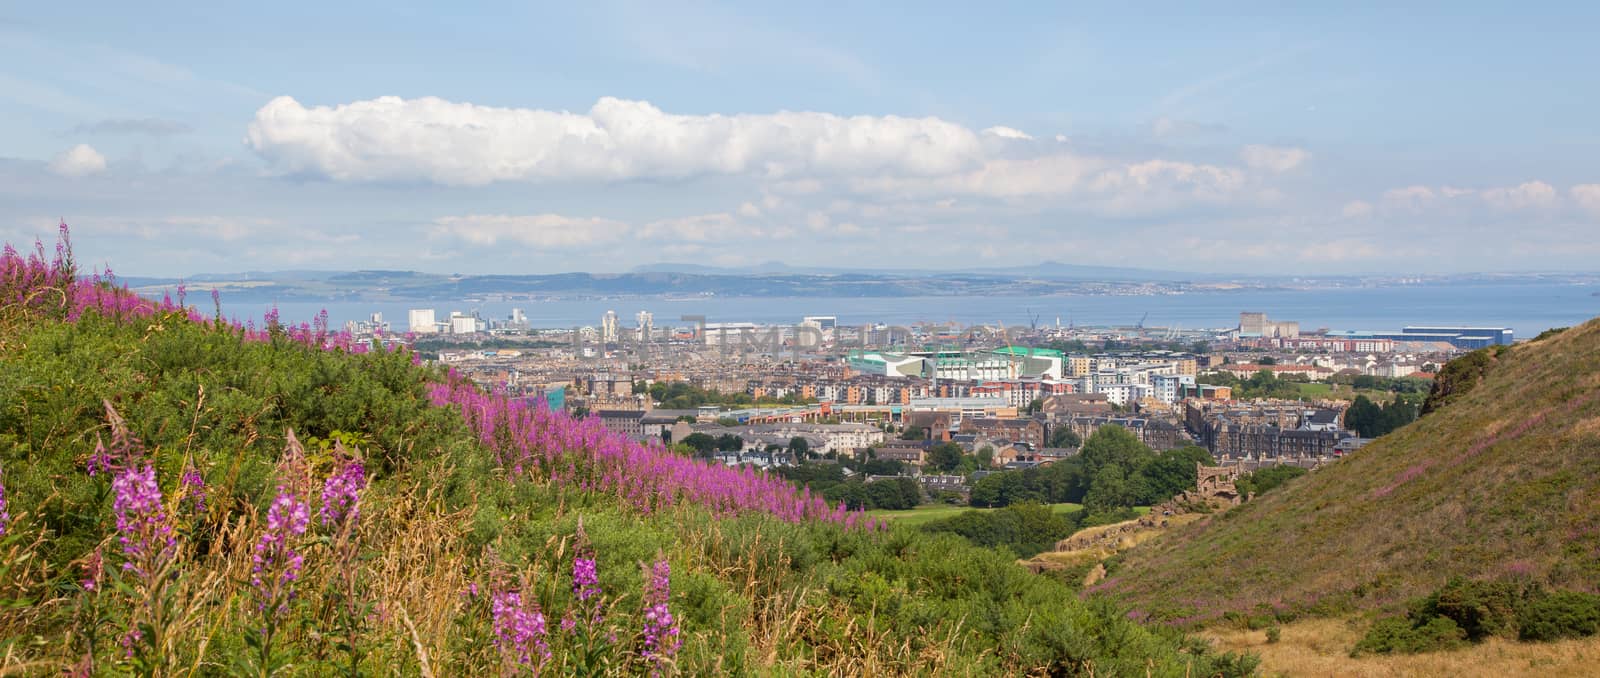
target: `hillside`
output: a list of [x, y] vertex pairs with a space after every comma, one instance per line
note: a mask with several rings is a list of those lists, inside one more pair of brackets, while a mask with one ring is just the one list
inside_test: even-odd
[[1243, 675], [1254, 660], [1211, 652], [1203, 641], [1130, 621], [1115, 604], [1078, 600], [1074, 587], [1028, 573], [1000, 552], [970, 546], [962, 538], [880, 525], [762, 474], [710, 466], [625, 439], [596, 424], [529, 406], [415, 362], [409, 352], [357, 345], [317, 324], [285, 325], [270, 316], [260, 328], [215, 321], [178, 300], [145, 301], [100, 278], [78, 278], [65, 239], [56, 256], [0, 254], [0, 675], [594, 675]]
[[1525, 578], [1547, 586], [1593, 592], [1600, 579], [1600, 319], [1540, 340], [1466, 358], [1453, 370], [1452, 395], [1433, 413], [1374, 442], [1353, 455], [1235, 509], [1173, 531], [1113, 560], [1109, 578], [1099, 588], [1125, 597], [1139, 614], [1181, 625], [1200, 625], [1234, 611], [1271, 610], [1336, 615], [1355, 610], [1396, 609], [1457, 575], [1472, 578]]

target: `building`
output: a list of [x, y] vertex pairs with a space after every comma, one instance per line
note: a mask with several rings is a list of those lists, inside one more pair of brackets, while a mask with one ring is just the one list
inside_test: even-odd
[[806, 316], [802, 318], [802, 324], [812, 323], [825, 332], [832, 333], [837, 327], [837, 316]]
[[645, 436], [643, 422], [646, 413], [641, 410], [602, 410], [595, 413], [607, 429], [626, 436], [634, 440], [642, 440]]
[[964, 433], [973, 433], [985, 438], [1026, 444], [1034, 448], [1045, 447], [1045, 429], [1043, 423], [1035, 419], [969, 418], [962, 421], [959, 429]]
[[1151, 397], [1163, 403], [1171, 404], [1183, 399], [1184, 387], [1192, 387], [1196, 385], [1195, 376], [1187, 374], [1150, 375]]
[[653, 335], [653, 313], [641, 310], [636, 315], [637, 339], [641, 342], [646, 342], [650, 341]]
[[437, 333], [438, 327], [435, 318], [435, 311], [431, 309], [410, 309], [408, 315], [409, 332], [416, 334], [430, 334]]
[[1267, 314], [1255, 312], [1241, 312], [1239, 325], [1236, 331], [1239, 338], [1291, 338], [1299, 336], [1299, 323], [1295, 321], [1272, 321], [1268, 319]]
[[1445, 343], [1460, 349], [1473, 350], [1494, 345], [1511, 345], [1515, 340], [1513, 329], [1501, 327], [1437, 326], [1408, 326], [1398, 331], [1360, 331], [1330, 332], [1329, 336], [1343, 339], [1375, 341], [1388, 340], [1394, 342], [1428, 342]]
[[609, 310], [602, 316], [601, 329], [601, 342], [608, 344], [615, 343], [620, 339], [619, 330], [619, 322], [617, 313], [613, 310]]
[[926, 368], [925, 358], [875, 351], [852, 351], [845, 360], [850, 369], [864, 375], [895, 377], [919, 377], [924, 376]]
[[1016, 375], [1022, 377], [1045, 377], [1059, 379], [1065, 377], [1068, 371], [1066, 356], [1060, 351], [1044, 348], [1006, 346], [990, 352], [1003, 359], [1016, 363]]
[[453, 334], [472, 334], [480, 331], [481, 320], [475, 315], [471, 315], [459, 312], [452, 312], [449, 321], [450, 332]]

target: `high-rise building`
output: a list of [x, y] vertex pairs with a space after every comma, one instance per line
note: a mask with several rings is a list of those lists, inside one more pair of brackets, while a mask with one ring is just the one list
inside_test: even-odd
[[429, 334], [437, 332], [438, 328], [435, 318], [435, 313], [433, 309], [410, 309], [409, 314], [409, 331], [418, 334]]
[[636, 315], [636, 323], [638, 330], [638, 340], [642, 342], [646, 342], [650, 341], [653, 334], [653, 314], [648, 311], [639, 311]]
[[512, 325], [521, 328], [527, 326], [527, 319], [521, 308], [513, 308], [510, 313], [509, 320]]
[[831, 331], [837, 328], [837, 316], [806, 316], [802, 318], [802, 324], [809, 323], [815, 323], [816, 326], [826, 331]]
[[617, 313], [613, 310], [609, 310], [602, 316], [601, 331], [601, 341], [608, 344], [617, 342], [619, 337], [619, 323]]
[[469, 314], [458, 312], [452, 312], [450, 319], [450, 331], [455, 334], [471, 334], [480, 330], [480, 319], [474, 314]]

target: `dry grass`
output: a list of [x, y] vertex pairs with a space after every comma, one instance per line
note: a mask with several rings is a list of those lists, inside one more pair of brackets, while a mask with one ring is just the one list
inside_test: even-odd
[[1358, 618], [1348, 620], [1314, 619], [1282, 625], [1280, 642], [1267, 644], [1264, 631], [1212, 630], [1202, 634], [1215, 641], [1218, 649], [1256, 653], [1262, 658], [1261, 673], [1270, 676], [1323, 676], [1344, 678], [1417, 677], [1448, 676], [1452, 678], [1523, 676], [1583, 676], [1600, 674], [1600, 637], [1549, 643], [1523, 643], [1496, 638], [1463, 650], [1415, 655], [1349, 657], [1349, 650], [1360, 638], [1367, 624]]
[[1365, 610], [1393, 610], [1443, 584], [1449, 577], [1494, 578], [1516, 570], [1555, 588], [1591, 590], [1600, 579], [1600, 525], [1590, 520], [1600, 509], [1600, 402], [1600, 321], [1592, 321], [1548, 340], [1512, 347], [1489, 370], [1481, 384], [1438, 411], [1388, 435], [1355, 454], [1247, 504], [1176, 529], [1124, 553], [1111, 590], [1154, 618], [1201, 624], [1228, 611], [1249, 612], [1260, 606], [1334, 616]]

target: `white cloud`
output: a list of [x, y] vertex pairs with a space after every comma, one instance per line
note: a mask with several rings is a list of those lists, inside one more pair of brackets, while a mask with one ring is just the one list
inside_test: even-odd
[[1286, 172], [1302, 164], [1310, 158], [1310, 153], [1304, 149], [1293, 147], [1281, 147], [1262, 145], [1247, 145], [1240, 152], [1240, 159], [1250, 168], [1275, 172]]
[[1488, 189], [1482, 192], [1483, 201], [1496, 208], [1509, 210], [1535, 208], [1548, 208], [1554, 206], [1558, 199], [1556, 189], [1550, 185], [1541, 181], [1531, 181], [1512, 187]]
[[640, 238], [676, 241], [707, 242], [734, 238], [740, 236], [753, 236], [761, 234], [754, 227], [743, 227], [733, 215], [723, 212], [715, 213], [659, 220], [648, 223], [639, 229], [638, 234]]
[[1382, 197], [1384, 202], [1390, 206], [1419, 208], [1433, 201], [1437, 195], [1432, 189], [1425, 186], [1416, 185], [1407, 187], [1387, 190]]
[[619, 240], [628, 230], [628, 225], [618, 221], [592, 217], [576, 218], [553, 214], [533, 215], [472, 215], [443, 217], [434, 221], [429, 234], [435, 237], [449, 237], [479, 246], [491, 246], [503, 243], [515, 243], [543, 249], [562, 249], [582, 247]]
[[1372, 215], [1374, 211], [1374, 207], [1371, 203], [1360, 200], [1356, 200], [1348, 203], [1342, 208], [1342, 215], [1347, 218], [1366, 218]]
[[1464, 209], [1470, 206], [1472, 202], [1462, 202], [1475, 198], [1495, 209], [1504, 210], [1547, 209], [1557, 206], [1561, 199], [1557, 190], [1549, 184], [1542, 181], [1529, 181], [1515, 186], [1478, 189], [1443, 186], [1436, 188], [1419, 185], [1389, 190], [1382, 195], [1385, 206], [1392, 208], [1406, 208], [1413, 211], [1438, 208]]
[[1569, 193], [1576, 204], [1581, 208], [1595, 216], [1600, 217], [1600, 184], [1582, 184], [1571, 187]]
[[1006, 139], [1023, 140], [1032, 140], [1033, 137], [1022, 131], [1017, 129], [1003, 126], [994, 126], [982, 130], [983, 133], [989, 135]]
[[49, 164], [49, 170], [58, 175], [69, 177], [80, 177], [99, 173], [105, 171], [107, 165], [105, 157], [87, 144], [79, 144], [57, 155]]
[[306, 107], [290, 97], [277, 97], [259, 110], [248, 129], [246, 143], [281, 172], [323, 175], [338, 181], [426, 181], [455, 185], [481, 185], [499, 181], [602, 180], [680, 178], [711, 174], [753, 174], [771, 177], [876, 173], [931, 175], [951, 173], [976, 164], [982, 150], [977, 134], [962, 126], [935, 118], [844, 116], [811, 112], [783, 112], [759, 115], [678, 115], [666, 113], [646, 102], [603, 97], [586, 113], [479, 106], [429, 97], [408, 100], [390, 96], [340, 105]]

